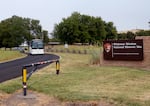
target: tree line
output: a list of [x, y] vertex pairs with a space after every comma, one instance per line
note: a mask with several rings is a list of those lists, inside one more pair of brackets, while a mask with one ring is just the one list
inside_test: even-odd
[[48, 42], [49, 40], [48, 35], [48, 31], [44, 30], [42, 30], [42, 26], [40, 25], [40, 21], [38, 20], [28, 18], [24, 18], [17, 16], [16, 17], [15, 15], [10, 18], [4, 20], [0, 22], [0, 47], [4, 47], [8, 48], [17, 47], [21, 44], [26, 41], [29, 44], [30, 41], [35, 38], [39, 39], [39, 38], [44, 40], [44, 42]]
[[126, 33], [121, 33], [117, 34], [117, 39], [122, 40], [135, 39], [137, 35], [138, 36], [150, 36], [150, 30], [140, 30], [134, 33], [130, 31], [129, 31]]
[[[77, 12], [73, 12], [70, 17], [64, 18], [63, 18], [61, 22], [57, 24], [54, 25], [54, 29], [51, 34], [52, 34], [54, 42], [55, 41], [59, 41], [63, 43], [73, 44], [74, 43], [80, 43], [97, 44], [101, 44], [103, 40], [116, 39], [135, 39], [136, 36], [150, 36], [150, 30], [145, 31], [145, 30], [138, 31], [137, 33], [128, 32], [126, 33], [117, 33], [117, 30], [113, 23], [114, 22], [108, 22], [104, 21], [101, 17], [97, 17], [81, 14]], [[25, 18], [13, 15], [11, 18], [8, 18], [0, 22], [0, 48], [4, 47], [8, 48], [17, 47], [22, 43], [26, 41], [29, 45], [29, 42], [33, 39], [37, 38], [38, 39], [43, 39], [44, 42], [47, 43], [49, 42], [48, 32], [47, 30], [43, 30], [39, 20], [37, 20], [29, 18]]]

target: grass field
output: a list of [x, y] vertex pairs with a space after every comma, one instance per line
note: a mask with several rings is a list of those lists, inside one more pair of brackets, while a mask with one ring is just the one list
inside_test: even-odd
[[54, 52], [63, 52], [67, 53], [65, 52], [74, 53], [85, 54], [89, 54], [93, 52], [93, 50], [96, 51], [100, 51], [100, 47], [96, 46], [88, 46], [84, 45], [86, 46], [80, 45], [81, 46], [75, 45], [69, 45], [68, 48], [65, 48], [64, 45], [56, 45], [54, 46], [46, 46], [46, 50], [47, 49]]
[[14, 51], [6, 50], [7, 51], [3, 50], [0, 50], [0, 62], [2, 62], [15, 59], [21, 57], [26, 56], [18, 51]]
[[[96, 65], [91, 65], [89, 64], [92, 57], [91, 55], [76, 54], [62, 53], [58, 53], [61, 57], [60, 63], [61, 65], [60, 75], [56, 75], [55, 68], [56, 67], [54, 63], [48, 66], [37, 72], [31, 77], [27, 83], [28, 83], [28, 89], [44, 93], [50, 96], [56, 97], [60, 100], [65, 101], [98, 101], [103, 100], [115, 105], [122, 106], [150, 106], [150, 71], [147, 71], [129, 68], [119, 67], [104, 67]], [[0, 92], [12, 93], [19, 89], [22, 89], [22, 82], [21, 78], [18, 78], [13, 80], [5, 82], [1, 84], [0, 85]]]

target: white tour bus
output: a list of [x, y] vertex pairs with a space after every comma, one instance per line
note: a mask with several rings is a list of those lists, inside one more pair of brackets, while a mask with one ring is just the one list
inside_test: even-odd
[[33, 39], [30, 43], [29, 52], [31, 55], [40, 54], [44, 54], [44, 45], [42, 40], [40, 39]]

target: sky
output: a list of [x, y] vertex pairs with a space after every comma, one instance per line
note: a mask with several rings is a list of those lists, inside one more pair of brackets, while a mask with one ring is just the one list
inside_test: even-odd
[[14, 15], [20, 16], [21, 17], [35, 19], [40, 20], [40, 24], [41, 24], [43, 29], [49, 31], [50, 34], [53, 31], [54, 25], [60, 23], [62, 20], [62, 18], [66, 18], [70, 16], [74, 12], [80, 12], [78, 13], [97, 17], [101, 17], [104, 21], [109, 22], [113, 22], [116, 27], [118, 31], [123, 31], [135, 29], [146, 29], [144, 30], [150, 29], [150, 25], [147, 23], [150, 22], [150, 0], [1, 0], [0, 5], [0, 21], [4, 20], [13, 16]]

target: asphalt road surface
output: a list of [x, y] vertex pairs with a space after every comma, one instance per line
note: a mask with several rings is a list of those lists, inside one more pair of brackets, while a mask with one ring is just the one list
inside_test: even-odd
[[[14, 78], [18, 77], [22, 75], [22, 66], [24, 66], [24, 65], [33, 63], [45, 61], [59, 59], [59, 56], [51, 54], [45, 54], [43, 55], [30, 55], [24, 58], [15, 60], [13, 61], [2, 63], [0, 63], [0, 83]], [[39, 65], [37, 68], [39, 69], [44, 67], [45, 66], [49, 65], [51, 63], [46, 63], [48, 64]], [[31, 68], [31, 67], [27, 69], [28, 73], [33, 70]]]

